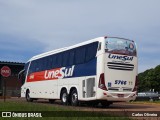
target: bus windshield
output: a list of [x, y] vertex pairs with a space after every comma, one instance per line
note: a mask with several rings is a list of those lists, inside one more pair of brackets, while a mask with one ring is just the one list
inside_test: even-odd
[[105, 51], [108, 53], [116, 54], [127, 55], [132, 56], [136, 56], [136, 46], [134, 42], [133, 41], [117, 38], [107, 38], [105, 43], [106, 45]]

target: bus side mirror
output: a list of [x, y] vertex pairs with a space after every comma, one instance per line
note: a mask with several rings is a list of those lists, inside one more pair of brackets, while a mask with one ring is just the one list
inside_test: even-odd
[[21, 80], [25, 70], [24, 69], [22, 70], [18, 73], [18, 80]]

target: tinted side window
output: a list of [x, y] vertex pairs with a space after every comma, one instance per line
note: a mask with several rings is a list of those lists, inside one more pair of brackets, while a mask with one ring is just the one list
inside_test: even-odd
[[47, 70], [50, 69], [50, 56], [47, 56], [46, 59], [46, 68]]
[[28, 74], [30, 74], [34, 72], [35, 72], [36, 64], [36, 62], [35, 61], [31, 61], [31, 63]]
[[37, 73], [39, 71], [47, 70], [52, 68], [52, 57], [50, 56], [49, 56], [36, 60], [36, 69]]
[[42, 71], [42, 58], [38, 60], [38, 65], [39, 71]]
[[98, 42], [97, 42], [87, 45], [86, 56], [86, 62], [87, 62], [95, 58], [97, 52]]
[[53, 68], [52, 65], [53, 61], [53, 57], [52, 56], [48, 56], [48, 69], [52, 69]]
[[41, 58], [41, 71], [45, 70], [45, 58]]
[[60, 54], [57, 54], [56, 67], [61, 67], [62, 65], [62, 53], [58, 53]]
[[76, 48], [75, 56], [75, 60], [76, 64], [80, 64], [85, 62], [85, 47], [84, 46], [82, 47]]
[[44, 57], [42, 60], [43, 65], [42, 63], [43, 69], [44, 70], [46, 70], [48, 66], [47, 65], [47, 57]]
[[91, 44], [76, 48], [62, 53], [60, 53], [53, 55], [49, 56], [36, 60], [32, 61], [30, 66], [28, 74], [30, 74], [34, 72], [41, 71], [54, 68], [65, 66], [76, 64], [81, 64], [85, 62], [87, 62], [95, 58], [97, 52], [98, 42], [94, 42], [96, 43], [91, 43]]
[[57, 59], [56, 55], [52, 55], [51, 58], [52, 56], [52, 68], [55, 68], [56, 66], [56, 59]]
[[41, 71], [40, 70], [40, 65], [41, 67], [40, 59], [39, 59], [35, 61], [36, 65], [35, 66], [35, 72]]
[[63, 53], [63, 62], [62, 66], [68, 66], [69, 58], [69, 51], [67, 51]]
[[24, 69], [24, 75], [26, 76], [28, 68], [30, 62], [29, 62], [25, 64]]
[[69, 65], [73, 65], [74, 63], [75, 50], [76, 49], [73, 49], [69, 51]]
[[98, 47], [98, 51], [101, 50], [101, 42], [99, 42]]

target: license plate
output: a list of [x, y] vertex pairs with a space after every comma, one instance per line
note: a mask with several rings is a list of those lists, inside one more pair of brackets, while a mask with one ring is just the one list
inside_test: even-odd
[[124, 97], [124, 94], [119, 94], [116, 96], [120, 97]]

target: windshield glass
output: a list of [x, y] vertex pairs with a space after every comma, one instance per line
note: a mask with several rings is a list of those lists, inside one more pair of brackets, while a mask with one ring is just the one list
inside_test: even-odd
[[109, 53], [116, 54], [127, 55], [132, 56], [136, 56], [136, 47], [134, 42], [129, 40], [122, 39], [116, 38], [107, 38], [106, 41], [106, 49], [105, 51]]

